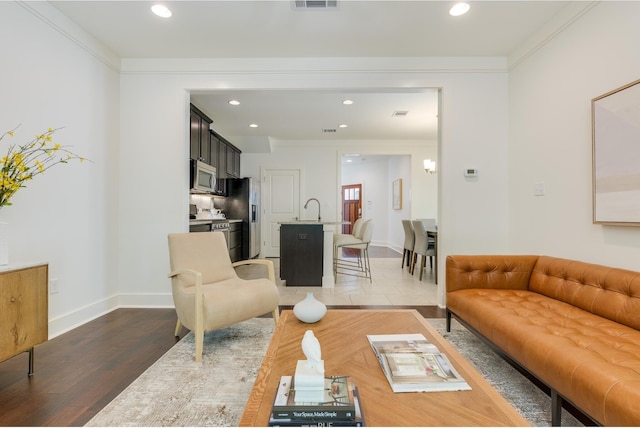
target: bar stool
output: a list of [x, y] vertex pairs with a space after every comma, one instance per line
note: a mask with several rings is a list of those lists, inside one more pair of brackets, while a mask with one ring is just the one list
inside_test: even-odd
[[[367, 219], [362, 224], [362, 239], [350, 239], [334, 246], [334, 277], [339, 274], [355, 276], [367, 278], [372, 282], [371, 272], [368, 251], [368, 247], [371, 241], [373, 232], [373, 219]], [[358, 256], [356, 261], [349, 260], [339, 257], [339, 252], [343, 248], [359, 249]]]

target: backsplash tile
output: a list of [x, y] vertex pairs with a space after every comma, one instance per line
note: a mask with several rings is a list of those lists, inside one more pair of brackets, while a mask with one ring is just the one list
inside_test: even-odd
[[189, 199], [189, 204], [196, 205], [200, 211], [204, 209], [209, 210], [214, 209], [213, 201], [213, 197], [206, 195], [198, 195], [190, 194]]

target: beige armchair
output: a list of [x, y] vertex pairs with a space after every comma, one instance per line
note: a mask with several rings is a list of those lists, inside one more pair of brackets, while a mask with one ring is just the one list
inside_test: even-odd
[[[183, 233], [169, 234], [168, 238], [173, 299], [178, 317], [175, 333], [177, 337], [182, 326], [194, 332], [195, 338], [195, 361], [202, 361], [204, 332], [215, 330], [271, 312], [277, 324], [279, 316], [279, 293], [275, 284], [275, 273], [272, 261], [261, 259], [247, 260], [231, 263], [224, 234], [215, 232]], [[267, 267], [268, 278], [246, 280], [238, 277], [234, 267], [245, 264], [261, 264]]]

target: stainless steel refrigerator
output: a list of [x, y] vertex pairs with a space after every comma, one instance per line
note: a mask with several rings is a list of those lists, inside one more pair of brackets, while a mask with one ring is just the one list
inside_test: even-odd
[[226, 179], [228, 195], [225, 199], [224, 205], [222, 208], [228, 219], [242, 219], [242, 259], [251, 259], [257, 257], [260, 252], [259, 207], [260, 194], [259, 183], [254, 178], [242, 178], [240, 179]]

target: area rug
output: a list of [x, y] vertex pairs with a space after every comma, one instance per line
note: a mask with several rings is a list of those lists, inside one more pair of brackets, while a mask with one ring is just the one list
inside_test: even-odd
[[[455, 320], [452, 320], [451, 332], [446, 332], [446, 319], [429, 319], [429, 321], [439, 333], [449, 341], [488, 381], [505, 399], [527, 419], [532, 426], [551, 426], [551, 398], [488, 347], [485, 343]], [[561, 418], [563, 427], [584, 426], [563, 408]]]
[[226, 328], [205, 334], [203, 360], [200, 364], [194, 360], [194, 335], [190, 332], [93, 418], [85, 426], [237, 426], [271, 338], [274, 328], [273, 318], [255, 318]]
[[[205, 335], [203, 363], [196, 363], [193, 358], [194, 343], [192, 333], [188, 334], [92, 419], [86, 426], [237, 426], [273, 332], [274, 327], [272, 319], [257, 318]], [[451, 333], [445, 332], [445, 319], [429, 320], [439, 332], [448, 339], [533, 426], [551, 426], [551, 402], [549, 397], [487, 347], [484, 343], [454, 320]], [[581, 424], [563, 409], [562, 426], [577, 426]]]

